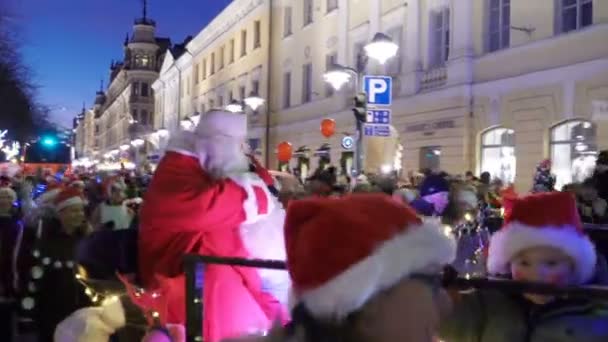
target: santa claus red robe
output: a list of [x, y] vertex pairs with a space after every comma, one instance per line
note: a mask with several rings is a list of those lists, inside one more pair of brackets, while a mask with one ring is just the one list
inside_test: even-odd
[[[155, 274], [171, 278], [174, 283], [169, 294], [168, 322], [173, 323], [185, 323], [185, 293], [182, 259], [185, 254], [190, 253], [247, 258], [253, 255], [243, 239], [243, 226], [254, 223], [257, 217], [267, 215], [272, 208], [273, 204], [263, 181], [254, 174], [249, 173], [223, 180], [214, 180], [202, 169], [197, 158], [186, 154], [169, 151], [163, 158], [147, 191], [141, 213], [141, 225], [139, 237], [139, 264], [144, 287], [155, 287]], [[262, 290], [262, 281], [259, 272], [255, 268], [236, 267], [217, 265], [206, 265], [204, 278], [203, 317], [204, 340], [214, 342], [226, 337], [235, 336], [255, 330], [268, 328], [274, 320], [285, 318], [284, 308], [276, 298]]]

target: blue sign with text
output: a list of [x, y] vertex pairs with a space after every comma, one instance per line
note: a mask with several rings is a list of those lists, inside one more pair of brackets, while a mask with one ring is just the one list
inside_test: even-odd
[[366, 136], [385, 137], [389, 137], [390, 135], [390, 126], [385, 124], [365, 124], [364, 129], [364, 135]]
[[380, 124], [390, 124], [391, 122], [391, 110], [385, 109], [381, 110], [368, 110], [367, 113], [367, 122], [369, 123]]

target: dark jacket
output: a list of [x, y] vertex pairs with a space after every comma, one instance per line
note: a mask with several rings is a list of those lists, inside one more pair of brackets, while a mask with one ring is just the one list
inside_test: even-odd
[[18, 267], [17, 260], [19, 253], [23, 232], [23, 228], [21, 222], [14, 216], [10, 217], [0, 217], [0, 297], [6, 297], [11, 298], [16, 295], [18, 276]]

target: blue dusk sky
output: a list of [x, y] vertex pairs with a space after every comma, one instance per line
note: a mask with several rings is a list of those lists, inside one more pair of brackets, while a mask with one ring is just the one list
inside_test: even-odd
[[[20, 32], [22, 51], [27, 66], [31, 69], [34, 83], [39, 86], [38, 100], [53, 110], [53, 121], [67, 127], [71, 127], [71, 119], [81, 110], [84, 101], [88, 108], [94, 100], [95, 92], [99, 89], [101, 78], [107, 83], [111, 60], [122, 58], [122, 46], [126, 33], [131, 31], [134, 19], [142, 16], [142, 0], [0, 0], [4, 6], [8, 4], [10, 19]], [[195, 35], [229, 4], [232, 0], [148, 0], [148, 16], [157, 22], [157, 36], [171, 38], [173, 43], [180, 43], [188, 35]]]

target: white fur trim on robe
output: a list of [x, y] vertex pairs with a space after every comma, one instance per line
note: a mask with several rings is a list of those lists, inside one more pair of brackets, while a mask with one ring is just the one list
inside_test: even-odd
[[493, 274], [510, 274], [509, 264], [512, 258], [525, 249], [541, 246], [555, 247], [571, 257], [575, 264], [575, 271], [577, 284], [582, 284], [590, 280], [594, 275], [597, 259], [595, 248], [590, 239], [585, 235], [579, 233], [572, 227], [545, 227], [541, 228], [529, 226], [518, 222], [512, 222], [499, 231], [493, 234], [490, 240], [487, 263], [488, 271]]
[[[231, 179], [244, 188], [247, 193], [247, 198], [243, 205], [248, 219], [240, 225], [240, 233], [244, 244], [251, 258], [270, 260], [286, 260], [286, 255], [283, 228], [286, 214], [280, 202], [269, 191], [267, 186], [257, 175], [251, 173], [238, 176], [232, 176]], [[280, 270], [257, 269], [262, 279], [264, 290], [272, 294], [280, 301], [285, 304], [287, 303], [287, 294], [290, 284], [288, 272]], [[254, 187], [260, 188], [264, 194], [263, 200], [267, 203], [267, 212], [261, 215], [258, 211], [258, 198], [254, 191]]]
[[404, 232], [383, 243], [369, 256], [348, 268], [348, 269], [319, 287], [296, 294], [292, 305], [301, 300], [316, 317], [344, 318], [350, 313], [358, 310], [369, 300], [378, 293], [395, 285], [402, 279], [414, 273], [434, 273], [444, 265], [452, 262], [456, 254], [456, 244], [454, 239], [445, 235], [441, 225], [437, 220], [427, 220], [422, 225], [410, 227]]

